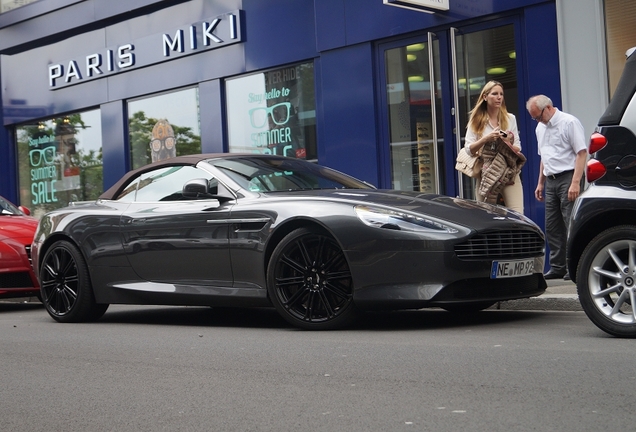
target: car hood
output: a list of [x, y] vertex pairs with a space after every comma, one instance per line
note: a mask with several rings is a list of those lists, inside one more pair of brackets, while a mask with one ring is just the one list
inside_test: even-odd
[[28, 216], [4, 215], [0, 217], [0, 240], [8, 238], [19, 239], [23, 239], [26, 243], [30, 243], [33, 238], [35, 232], [39, 221], [35, 218]]
[[286, 192], [276, 193], [269, 196], [284, 196], [296, 199], [300, 199], [304, 196], [309, 199], [326, 199], [336, 201], [348, 202], [354, 205], [373, 205], [413, 213], [426, 215], [480, 230], [490, 228], [494, 220], [501, 221], [509, 221], [512, 225], [516, 224], [523, 225], [532, 224], [538, 229], [535, 223], [525, 216], [504, 207], [460, 198], [454, 198], [449, 196], [406, 191], [365, 189], [352, 190], [325, 190]]

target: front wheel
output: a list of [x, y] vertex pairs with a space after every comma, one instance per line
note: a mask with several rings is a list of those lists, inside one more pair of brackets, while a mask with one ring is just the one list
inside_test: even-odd
[[342, 250], [333, 238], [317, 230], [309, 228], [299, 228], [287, 235], [275, 248], [267, 269], [268, 291], [270, 299], [279, 313], [291, 324], [305, 329], [322, 330], [340, 328], [350, 324], [357, 315], [357, 311], [353, 302], [353, 281], [349, 266]]
[[602, 330], [614, 336], [632, 338], [636, 337], [636, 311], [634, 307], [636, 303], [636, 226], [624, 225], [611, 228], [597, 235], [588, 245], [583, 252], [577, 274], [577, 288], [580, 301], [583, 309], [591, 321]]
[[51, 317], [59, 322], [77, 322], [97, 320], [106, 312], [109, 304], [96, 304], [94, 297], [87, 266], [81, 253], [76, 246], [64, 239], [53, 244], [44, 255], [40, 269], [41, 295], [42, 301]]

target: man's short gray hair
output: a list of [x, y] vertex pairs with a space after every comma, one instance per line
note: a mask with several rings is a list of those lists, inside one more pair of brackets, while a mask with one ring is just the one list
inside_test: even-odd
[[548, 97], [544, 95], [537, 95], [532, 97], [527, 101], [526, 106], [526, 108], [528, 111], [533, 104], [540, 110], [544, 110], [547, 106], [553, 106], [552, 100]]

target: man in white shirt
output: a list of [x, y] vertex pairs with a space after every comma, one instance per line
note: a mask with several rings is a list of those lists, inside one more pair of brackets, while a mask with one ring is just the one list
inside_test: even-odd
[[567, 230], [574, 202], [581, 192], [584, 181], [584, 172], [587, 159], [587, 142], [582, 124], [577, 118], [554, 107], [550, 98], [544, 95], [530, 97], [525, 106], [533, 119], [537, 121], [536, 134], [541, 161], [537, 186], [535, 192], [535, 197], [538, 201], [545, 202], [545, 229], [550, 252], [549, 256], [550, 270], [543, 276], [547, 279], [563, 278], [570, 281], [566, 263]]

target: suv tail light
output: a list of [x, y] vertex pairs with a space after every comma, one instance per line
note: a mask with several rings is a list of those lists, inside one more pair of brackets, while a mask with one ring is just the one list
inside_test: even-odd
[[589, 150], [589, 154], [591, 154], [595, 153], [603, 148], [607, 145], [607, 141], [606, 137], [599, 133], [596, 132], [591, 135], [589, 146], [588, 148]]
[[[605, 166], [599, 161], [595, 159], [591, 159], [587, 162], [586, 175], [587, 181], [591, 183], [599, 179], [604, 176], [607, 170]], [[591, 145], [590, 146], [590, 152], [592, 152]]]

